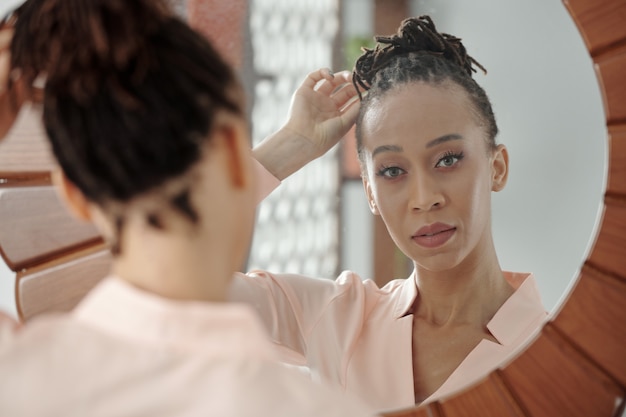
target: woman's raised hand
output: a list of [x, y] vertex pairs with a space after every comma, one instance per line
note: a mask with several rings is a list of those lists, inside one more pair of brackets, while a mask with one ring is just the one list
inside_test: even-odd
[[351, 72], [345, 71], [333, 74], [327, 69], [320, 69], [309, 74], [293, 95], [288, 121], [279, 131], [267, 138], [254, 149], [255, 158], [279, 179], [282, 180], [312, 160], [324, 154], [346, 134], [353, 125], [358, 113], [359, 103], [356, 90], [351, 82]]
[[358, 112], [358, 101], [354, 98], [358, 95], [351, 81], [351, 72], [345, 71], [333, 74], [327, 69], [321, 69], [309, 74], [301, 85], [296, 91], [293, 97], [288, 121], [284, 127], [294, 134], [310, 141], [312, 145], [318, 149], [318, 156], [322, 155], [338, 142], [348, 131], [354, 123]]

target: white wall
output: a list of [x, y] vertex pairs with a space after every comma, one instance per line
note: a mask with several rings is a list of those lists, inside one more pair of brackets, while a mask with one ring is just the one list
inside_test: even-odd
[[366, 199], [362, 181], [345, 181], [341, 188], [341, 219], [342, 223], [341, 232], [341, 269], [357, 272], [364, 279], [374, 278], [373, 273], [374, 268], [372, 250], [374, 231], [371, 212]]

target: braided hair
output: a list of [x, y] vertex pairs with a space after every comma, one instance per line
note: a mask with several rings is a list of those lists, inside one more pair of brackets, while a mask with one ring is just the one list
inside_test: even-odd
[[[353, 82], [361, 100], [361, 108], [356, 124], [357, 147], [360, 159], [362, 156], [362, 126], [363, 118], [372, 102], [389, 91], [403, 84], [420, 81], [437, 85], [447, 81], [452, 81], [464, 89], [472, 102], [472, 109], [481, 124], [486, 125], [487, 139], [489, 147], [495, 147], [495, 139], [498, 129], [490, 102], [483, 88], [479, 86], [472, 77], [477, 67], [485, 73], [485, 68], [468, 54], [460, 38], [444, 33], [439, 33], [429, 15], [404, 19], [396, 34], [391, 36], [375, 36], [377, 44], [373, 49], [364, 48], [363, 53], [356, 62], [353, 74]], [[362, 95], [362, 91], [368, 91], [367, 96]]]
[[[88, 199], [105, 207], [118, 205], [182, 176], [199, 160], [219, 110], [243, 116], [240, 84], [232, 70], [205, 39], [180, 20], [159, 0], [28, 0], [16, 10], [17, 19], [11, 49], [11, 68], [20, 68], [28, 80], [43, 72], [46, 76], [43, 113], [45, 126], [55, 156], [66, 175]], [[187, 184], [166, 196], [170, 206], [194, 223], [199, 220], [189, 199], [191, 185]], [[155, 228], [163, 228], [163, 222], [157, 214], [148, 214], [146, 221]], [[120, 231], [125, 220], [122, 213], [113, 220]]]

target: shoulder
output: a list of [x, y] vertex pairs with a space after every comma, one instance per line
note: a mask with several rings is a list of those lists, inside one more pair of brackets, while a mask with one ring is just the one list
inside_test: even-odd
[[126, 355], [134, 353], [138, 348], [135, 344], [126, 342], [96, 327], [78, 320], [71, 314], [48, 314], [29, 321], [9, 337], [3, 338], [0, 344], [0, 375], [7, 373], [15, 375], [34, 386], [52, 378], [67, 378], [71, 375], [83, 377], [89, 375], [89, 369], [105, 367], [105, 363], [111, 363]]
[[66, 320], [65, 315], [51, 315], [36, 319], [26, 325], [22, 325], [12, 319], [5, 317], [0, 321], [0, 359], [15, 352], [35, 350], [40, 350], [48, 346], [50, 341], [57, 337], [60, 330], [64, 329]]
[[355, 308], [364, 301], [370, 305], [381, 298], [386, 298], [393, 295], [402, 285], [405, 280], [394, 280], [381, 288], [371, 279], [365, 279], [357, 273], [349, 270], [344, 270], [335, 279], [315, 278], [298, 275], [272, 275], [273, 279], [282, 287], [287, 287], [288, 291], [292, 290], [305, 296], [309, 297], [318, 295], [333, 303], [345, 303], [354, 304]]
[[244, 274], [235, 274], [234, 285], [236, 286], [244, 282], [248, 285], [259, 287], [263, 287], [269, 290], [281, 289], [284, 293], [291, 294], [305, 293], [309, 296], [315, 295], [336, 296], [346, 292], [357, 291], [362, 291], [365, 285], [361, 279], [357, 274], [350, 271], [344, 271], [335, 280], [326, 278], [314, 277], [299, 274], [277, 273], [260, 270], [254, 270]]
[[390, 292], [404, 281], [400, 279], [391, 282], [381, 289], [372, 279], [365, 279], [355, 272], [348, 270], [342, 271], [334, 280], [328, 278], [314, 277], [298, 274], [274, 273], [261, 270], [254, 270], [244, 274], [236, 274], [236, 278], [245, 278], [266, 283], [274, 283], [281, 286], [301, 287], [309, 289], [312, 288], [333, 288], [342, 291], [362, 291], [386, 293]]
[[394, 280], [381, 288], [372, 280], [362, 278], [359, 274], [348, 270], [343, 272], [335, 279], [317, 278], [295, 274], [275, 274], [265, 271], [253, 271], [246, 274], [237, 274], [232, 286], [231, 300], [245, 300], [258, 304], [258, 296], [260, 290], [269, 295], [275, 305], [283, 300], [288, 300], [297, 312], [303, 312], [302, 316], [318, 318], [320, 314], [329, 315], [336, 323], [339, 317], [347, 318], [355, 315], [367, 315], [377, 305], [395, 304], [396, 300], [403, 290], [405, 279]]
[[[8, 376], [9, 384], [4, 385], [0, 392], [0, 415], [50, 415], [46, 407], [57, 404], [70, 388], [80, 379], [88, 376], [86, 369], [93, 365], [91, 360], [83, 361], [81, 366], [73, 365], [82, 358], [86, 358], [86, 349], [91, 345], [105, 352], [106, 348], [99, 343], [88, 343], [93, 339], [89, 337], [65, 315], [55, 315], [34, 319], [10, 334], [4, 333], [0, 341], [0, 375]], [[75, 378], [74, 369], [82, 370], [81, 378]], [[34, 398], [38, 401], [25, 403], [24, 398]]]
[[397, 279], [390, 281], [380, 288], [373, 279], [364, 279], [357, 274], [351, 271], [343, 271], [335, 281], [335, 284], [346, 292], [354, 292], [363, 293], [366, 297], [374, 299], [384, 299], [388, 298], [393, 299], [404, 287], [408, 279]]

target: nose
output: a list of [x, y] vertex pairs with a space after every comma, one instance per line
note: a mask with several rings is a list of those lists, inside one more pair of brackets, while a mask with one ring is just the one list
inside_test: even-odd
[[426, 175], [421, 176], [415, 176], [413, 180], [410, 188], [409, 209], [412, 211], [427, 211], [440, 208], [445, 204], [445, 199], [442, 193], [438, 182], [434, 179]]

